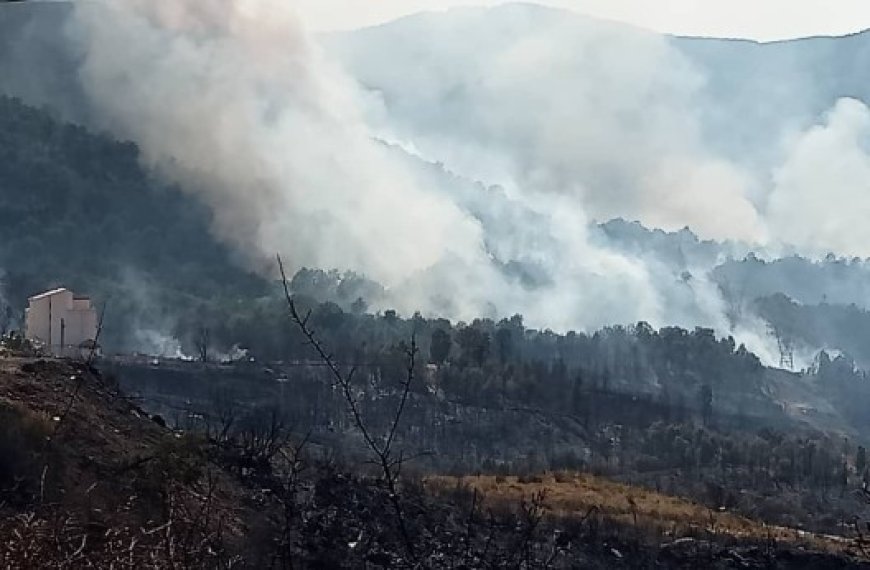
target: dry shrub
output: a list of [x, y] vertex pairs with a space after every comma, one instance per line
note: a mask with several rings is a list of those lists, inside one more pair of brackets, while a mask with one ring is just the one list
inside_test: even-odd
[[522, 484], [539, 484], [543, 483], [543, 478], [539, 476], [535, 475], [523, 475], [518, 477], [518, 482]]
[[574, 475], [567, 471], [558, 471], [554, 473], [554, 478], [557, 483], [572, 483], [574, 480]]
[[49, 438], [53, 430], [52, 419], [43, 414], [32, 412], [18, 405], [0, 401], [0, 492], [10, 501], [26, 500], [30, 494], [36, 492], [34, 485], [39, 477], [49, 445]]
[[230, 568], [236, 566], [240, 560], [225, 553], [219, 530], [209, 530], [205, 520], [194, 518], [199, 514], [175, 510], [175, 516], [164, 522], [141, 526], [119, 524], [97, 532], [78, 518], [56, 507], [50, 506], [0, 519], [0, 568], [82, 568], [91, 567], [124, 569], [157, 568]]

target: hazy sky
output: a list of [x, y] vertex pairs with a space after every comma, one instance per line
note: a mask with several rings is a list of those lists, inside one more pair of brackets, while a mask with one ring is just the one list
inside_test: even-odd
[[[536, 3], [572, 9], [583, 14], [626, 22], [658, 31], [687, 35], [751, 38], [761, 40], [770, 40], [813, 35], [840, 35], [870, 28], [870, 0], [540, 0]], [[295, 0], [310, 30], [347, 29], [371, 25], [423, 10], [439, 10], [456, 6], [501, 4], [505, 0]]]

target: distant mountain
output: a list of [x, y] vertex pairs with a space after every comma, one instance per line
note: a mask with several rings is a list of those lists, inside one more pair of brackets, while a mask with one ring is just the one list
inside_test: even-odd
[[673, 45], [704, 73], [706, 82], [703, 92], [708, 101], [705, 124], [709, 139], [733, 156], [744, 156], [749, 153], [766, 153], [763, 133], [779, 133], [789, 128], [804, 128], [816, 117], [830, 108], [837, 99], [847, 96], [870, 103], [870, 83], [866, 79], [870, 64], [870, 30], [861, 33], [835, 38], [820, 37], [769, 43], [733, 40], [672, 38]]
[[[677, 122], [684, 106], [698, 116], [699, 145], [744, 166], [768, 170], [782, 159], [783, 141], [812, 124], [842, 96], [870, 102], [870, 82], [865, 80], [870, 64], [870, 31], [837, 38], [811, 38], [770, 43], [665, 36], [618, 23], [600, 21], [569, 12], [530, 4], [510, 4], [489, 8], [465, 8], [410, 16], [373, 28], [323, 35], [318, 38], [329, 54], [380, 101], [389, 117], [388, 125], [374, 124], [409, 138], [442, 136], [445, 130], [470, 144], [488, 146], [490, 137], [511, 137], [508, 132], [472, 132], [480, 104], [496, 105], [502, 102], [474, 99], [476, 93], [501, 65], [527, 65], [522, 58], [533, 58], [528, 81], [542, 83], [541, 88], [576, 89], [592, 84], [605, 100], [615, 97], [614, 88], [647, 91], [640, 101], [655, 105], [664, 98], [675, 99], [664, 110], [650, 109], [651, 117], [630, 115], [641, 111], [615, 103], [615, 114], [624, 113], [625, 127], [642, 129], [645, 121]], [[67, 28], [73, 4], [66, 2], [22, 2], [0, 5], [0, 94], [16, 95], [32, 106], [47, 106], [65, 119], [88, 124], [92, 114], [79, 83], [78, 69], [83, 56], [81, 44], [71, 39], [75, 32]], [[588, 174], [613, 188], [632, 183], [605, 172]], [[620, 85], [622, 76], [636, 74], [637, 66], [660, 66], [644, 73], [640, 81]], [[558, 34], [562, 52], [540, 45], [542, 37]], [[538, 101], [520, 93], [519, 104], [529, 111]], [[600, 138], [605, 134], [586, 124], [589, 137]], [[596, 91], [585, 95], [587, 106], [595, 103]], [[589, 171], [599, 163], [578, 165]], [[513, 50], [522, 43], [522, 56]], [[534, 163], [535, 155], [522, 158]]]
[[[424, 89], [414, 93], [395, 93], [398, 78], [426, 86], [429, 80], [449, 81], [460, 73], [449, 64], [477, 69], [486, 78], [493, 54], [510, 54], [510, 47], [538, 32], [551, 30], [565, 37], [581, 38], [605, 34], [619, 34], [629, 50], [642, 49], [652, 37], [663, 37], [696, 73], [701, 84], [696, 107], [702, 109], [705, 140], [729, 156], [745, 159], [757, 154], [759, 160], [769, 157], [773, 146], [770, 136], [790, 129], [804, 127], [843, 96], [870, 102], [870, 84], [865, 77], [870, 65], [870, 32], [832, 38], [813, 38], [767, 43], [739, 40], [663, 36], [622, 24], [596, 20], [570, 12], [531, 4], [508, 4], [490, 8], [466, 8], [410, 16], [387, 24], [361, 30], [325, 35], [324, 46], [365, 86], [381, 94], [391, 113], [418, 113], [431, 118], [426, 107], [432, 95]], [[580, 61], [589, 56], [581, 42], [565, 46], [565, 50], [575, 49], [575, 54], [558, 54], [570, 62], [552, 73], [570, 73], [572, 59], [577, 62], [576, 73], [584, 71]], [[447, 102], [461, 104], [463, 86], [457, 77], [455, 99]], [[588, 81], [601, 81], [601, 77], [590, 77]], [[541, 68], [547, 69], [548, 63], [541, 60]]]
[[[802, 125], [831, 106], [838, 97], [851, 97], [870, 102], [870, 84], [864, 78], [870, 66], [870, 31], [842, 37], [811, 38], [768, 43], [739, 40], [670, 37], [666, 40], [700, 71], [703, 77], [702, 95], [708, 101], [705, 128], [713, 141], [730, 153], [765, 152], [757, 134], [778, 131], [795, 124]], [[382, 92], [390, 104], [390, 87], [384, 77], [419, 77], [427, 66], [439, 73], [450, 71], [443, 68], [464, 42], [482, 46], [493, 41], [509, 44], [534, 30], [555, 26], [581, 36], [603, 28], [647, 36], [658, 35], [619, 23], [604, 22], [560, 10], [529, 4], [511, 4], [490, 8], [471, 8], [419, 14], [376, 27], [321, 36], [324, 44], [362, 84]], [[77, 85], [77, 70], [82, 54], [74, 42], [69, 41], [66, 26], [73, 4], [62, 2], [19, 2], [0, 4], [0, 93], [16, 95], [35, 105], [47, 104], [73, 118], [85, 117], [86, 106]], [[373, 72], [364, 63], [377, 62]]]

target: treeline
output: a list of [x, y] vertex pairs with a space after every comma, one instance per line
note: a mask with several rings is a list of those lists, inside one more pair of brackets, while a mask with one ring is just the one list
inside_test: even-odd
[[721, 285], [731, 300], [750, 303], [756, 299], [778, 294], [784, 294], [800, 303], [810, 305], [824, 303], [843, 305], [857, 304], [866, 307], [870, 286], [867, 281], [870, 276], [870, 259], [853, 258], [849, 259], [829, 254], [819, 261], [795, 255], [770, 261], [766, 261], [751, 253], [741, 260], [732, 259], [716, 267], [713, 271], [713, 279]]
[[[580, 470], [603, 474], [702, 501], [713, 508], [723, 507], [768, 520], [834, 532], [840, 522], [863, 512], [862, 486], [868, 479], [866, 453], [860, 446], [811, 428], [785, 412], [762, 388], [769, 370], [729, 339], [717, 339], [709, 330], [654, 329], [645, 324], [607, 329], [596, 334], [562, 334], [526, 329], [521, 318], [456, 324], [416, 316], [406, 320], [389, 311], [381, 315], [352, 314], [334, 306], [296, 299], [311, 308], [310, 325], [345, 368], [358, 367], [353, 390], [366, 424], [380, 432], [392, 419], [408, 360], [398, 344], [416, 334], [423, 359], [416, 363], [412, 396], [405, 409], [398, 440], [410, 454], [423, 453], [414, 466], [436, 473], [536, 474], [546, 470]], [[239, 418], [254, 418], [276, 413], [315, 442], [343, 457], [353, 457], [359, 446], [343, 397], [302, 338], [279, 324], [289, 321], [279, 300], [245, 327], [214, 328], [209, 335], [214, 342], [241, 340], [222, 335], [245, 330], [253, 335], [248, 359], [233, 366], [172, 365], [121, 367], [116, 371], [127, 391], [153, 406], [171, 425], [183, 430], [213, 431], [231, 405]], [[822, 362], [817, 373], [819, 382], [847, 382], [841, 358]], [[276, 353], [269, 355], [254, 347], [265, 344], [259, 335], [275, 335]], [[798, 381], [798, 376], [780, 372], [787, 380]]]
[[[646, 323], [609, 327], [594, 333], [572, 332], [565, 334], [527, 328], [520, 315], [501, 320], [477, 319], [469, 323], [425, 318], [418, 314], [405, 319], [392, 310], [375, 315], [352, 309], [345, 310], [333, 302], [320, 303], [304, 295], [296, 295], [297, 303], [311, 311], [310, 323], [342, 363], [367, 363], [390, 370], [396, 344], [415, 337], [438, 385], [453, 396], [471, 404], [489, 403], [503, 399], [516, 400], [547, 409], [570, 413], [579, 407], [583, 394], [612, 392], [644, 395], [667, 408], [696, 410], [712, 417], [715, 409], [727, 414], [741, 413], [759, 416], [777, 413], [760, 392], [765, 370], [758, 358], [731, 338], [718, 338], [711, 329], [698, 328], [691, 331], [676, 327], [655, 330]], [[202, 341], [207, 338], [212, 360], [242, 350], [259, 362], [304, 362], [311, 358], [303, 339], [288, 320], [286, 305], [277, 291], [273, 295], [221, 305], [204, 303], [190, 308], [173, 331], [189, 355], [201, 355]]]
[[824, 303], [818, 304], [802, 304], [782, 294], [776, 294], [756, 300], [755, 305], [760, 316], [774, 325], [783, 337], [797, 347], [832, 347], [849, 355], [863, 369], [870, 369], [870, 312], [854, 304], [840, 305]]

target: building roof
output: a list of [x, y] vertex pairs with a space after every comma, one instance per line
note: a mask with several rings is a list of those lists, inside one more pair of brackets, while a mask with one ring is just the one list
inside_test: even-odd
[[63, 293], [68, 292], [68, 289], [62, 287], [60, 288], [54, 289], [40, 294], [29, 297], [30, 301], [38, 300], [49, 297], [57, 295]]

